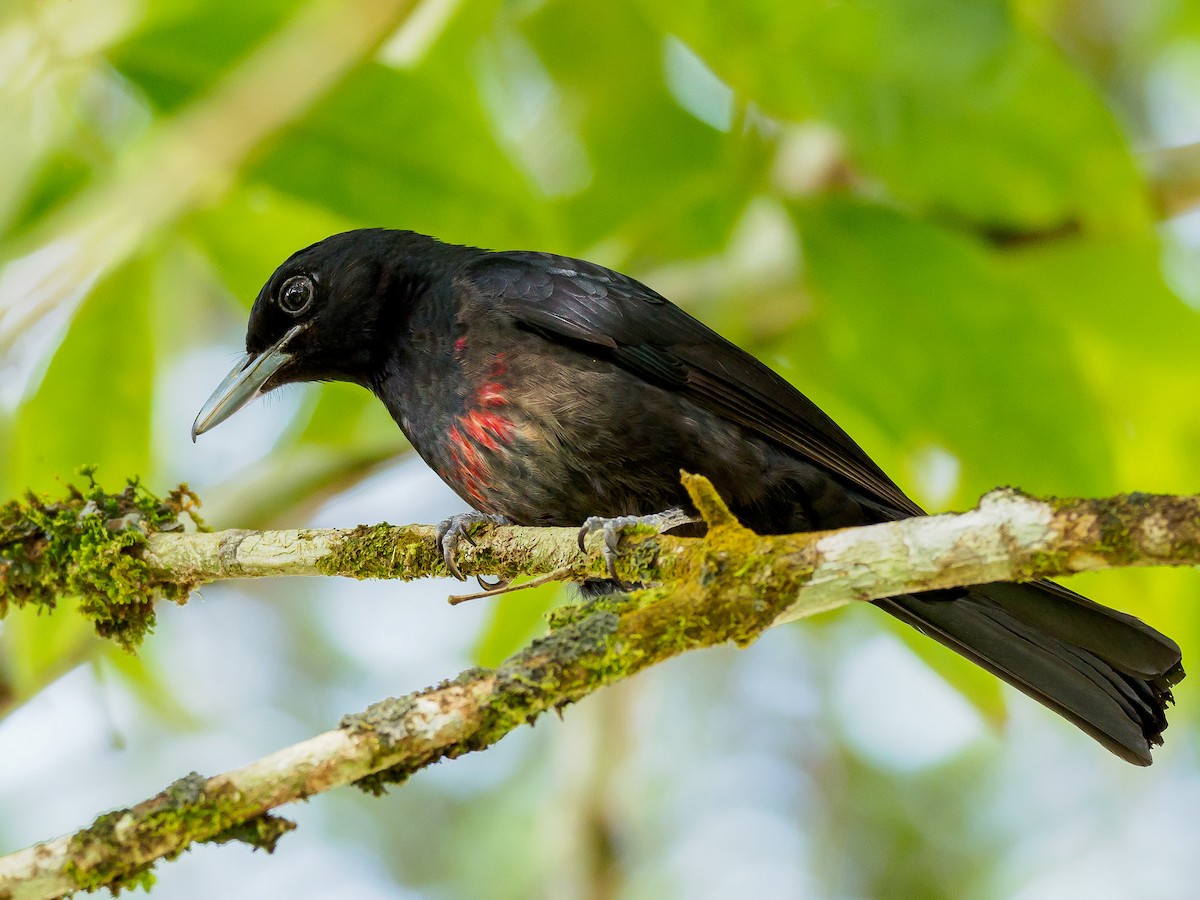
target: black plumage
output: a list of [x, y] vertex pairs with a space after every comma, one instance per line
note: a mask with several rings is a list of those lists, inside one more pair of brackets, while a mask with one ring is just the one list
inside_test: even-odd
[[[491, 252], [449, 245], [409, 232], [370, 229], [333, 236], [295, 254], [276, 271], [255, 301], [247, 334], [247, 356], [197, 418], [197, 432], [211, 427], [259, 394], [285, 382], [334, 379], [360, 383], [378, 396], [423, 458], [473, 509], [521, 524], [578, 526], [590, 516], [646, 515], [689, 504], [678, 478], [680, 468], [708, 476], [744, 523], [762, 533], [784, 533], [892, 520], [923, 513], [839, 426], [781, 377], [642, 283], [586, 261], [533, 252]], [[882, 600], [876, 604], [1060, 713], [1126, 761], [1149, 765], [1151, 745], [1160, 743], [1171, 686], [1183, 677], [1177, 644], [1141, 622], [1046, 581], [1028, 585], [994, 584]]]

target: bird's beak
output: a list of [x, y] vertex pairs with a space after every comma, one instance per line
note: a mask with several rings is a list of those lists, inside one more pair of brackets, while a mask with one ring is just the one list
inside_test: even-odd
[[192, 439], [212, 429], [260, 396], [267, 381], [294, 356], [285, 348], [305, 326], [296, 324], [280, 340], [263, 352], [257, 355], [247, 354], [241, 358], [204, 404], [192, 426]]

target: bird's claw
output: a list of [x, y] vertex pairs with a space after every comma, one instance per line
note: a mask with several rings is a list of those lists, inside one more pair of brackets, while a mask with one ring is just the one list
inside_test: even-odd
[[649, 525], [661, 533], [681, 525], [698, 521], [680, 508], [673, 508], [663, 512], [640, 516], [633, 515], [614, 517], [593, 516], [588, 518], [578, 531], [577, 541], [581, 552], [586, 552], [586, 540], [592, 534], [598, 531], [603, 533], [603, 545], [602, 552], [611, 579], [625, 588], [629, 587], [619, 579], [616, 568], [617, 553], [623, 529], [628, 526], [639, 525]]
[[598, 516], [588, 517], [578, 532], [578, 544], [581, 551], [585, 551], [587, 537], [599, 530], [603, 535], [603, 554], [610, 577], [614, 581], [621, 583], [616, 570], [616, 557], [622, 530], [627, 526], [637, 524], [640, 518], [634, 516], [625, 516], [610, 518]]
[[444, 563], [449, 573], [458, 580], [465, 582], [466, 578], [461, 572], [456, 561], [457, 550], [461, 540], [465, 539], [473, 545], [475, 544], [469, 529], [480, 524], [491, 524], [508, 525], [512, 522], [504, 516], [474, 512], [456, 514], [443, 520], [436, 526], [435, 539], [441, 549]]
[[481, 575], [476, 575], [475, 578], [480, 587], [489, 592], [506, 590], [513, 581], [510, 579], [502, 578], [498, 576], [494, 582], [489, 582]]

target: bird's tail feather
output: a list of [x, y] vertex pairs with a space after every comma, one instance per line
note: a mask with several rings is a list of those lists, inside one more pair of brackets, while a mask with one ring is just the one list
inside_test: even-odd
[[1049, 581], [1026, 584], [990, 583], [959, 591], [943, 591], [893, 598], [876, 602], [887, 611], [979, 665], [1071, 721], [1119, 757], [1139, 765], [1151, 764], [1150, 747], [1162, 743], [1161, 732], [1167, 727], [1166, 706], [1172, 699], [1170, 687], [1184, 678], [1180, 650], [1173, 641], [1133, 617], [1102, 606]]

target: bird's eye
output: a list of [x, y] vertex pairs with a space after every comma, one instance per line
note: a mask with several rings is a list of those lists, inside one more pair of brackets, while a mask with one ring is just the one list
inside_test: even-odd
[[312, 279], [304, 275], [297, 275], [289, 278], [283, 283], [278, 293], [278, 303], [281, 309], [294, 316], [298, 316], [306, 310], [312, 303], [315, 293], [314, 285]]

